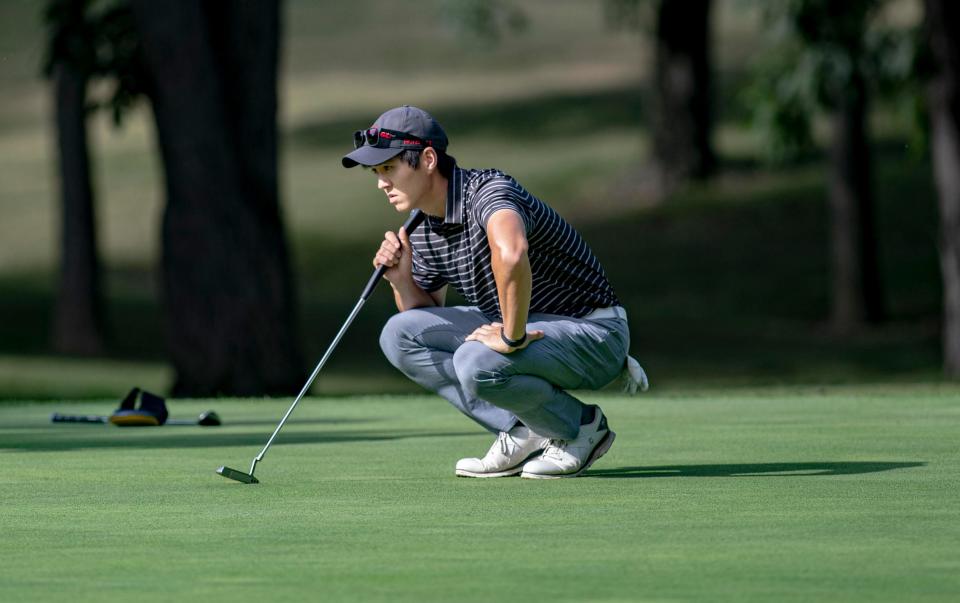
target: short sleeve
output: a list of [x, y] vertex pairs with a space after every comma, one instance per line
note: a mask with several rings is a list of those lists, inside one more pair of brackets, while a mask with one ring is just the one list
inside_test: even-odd
[[529, 205], [526, 201], [522, 189], [511, 179], [507, 177], [499, 177], [490, 180], [482, 184], [477, 190], [472, 209], [474, 220], [485, 231], [488, 220], [496, 212], [503, 209], [510, 209], [519, 215], [523, 221], [526, 234], [529, 235], [532, 230], [533, 219]]

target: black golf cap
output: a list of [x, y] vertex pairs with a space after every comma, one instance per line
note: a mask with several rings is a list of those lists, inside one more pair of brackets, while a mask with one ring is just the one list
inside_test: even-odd
[[408, 149], [421, 150], [427, 147], [431, 147], [439, 151], [445, 151], [449, 141], [442, 127], [430, 114], [423, 110], [409, 105], [405, 105], [384, 112], [369, 128], [355, 132], [354, 140], [355, 150], [342, 158], [342, 165], [346, 168], [351, 168], [357, 165], [374, 166], [389, 160]]

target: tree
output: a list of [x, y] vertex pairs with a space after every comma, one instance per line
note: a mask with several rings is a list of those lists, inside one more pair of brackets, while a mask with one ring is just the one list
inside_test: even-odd
[[698, 0], [642, 2], [638, 0], [605, 0], [606, 19], [613, 27], [643, 30], [648, 17], [644, 14], [647, 9], [655, 10], [653, 36], [655, 47], [650, 121], [653, 143], [652, 163], [655, 189], [662, 195], [669, 194], [686, 181], [706, 179], [716, 171], [716, 157], [712, 142], [713, 126], [711, 40], [710, 32], [711, 0]]
[[884, 61], [876, 56], [881, 49], [868, 46], [866, 33], [871, 18], [882, 4], [881, 0], [851, 0], [843, 3], [826, 0], [791, 0], [767, 7], [774, 31], [784, 32], [787, 39], [781, 41], [789, 50], [766, 64], [766, 75], [755, 92], [758, 121], [766, 126], [773, 135], [775, 155], [788, 156], [811, 144], [811, 123], [813, 115], [823, 109], [829, 113], [832, 126], [828, 196], [830, 213], [832, 324], [838, 332], [847, 332], [868, 323], [878, 323], [885, 317], [871, 181], [871, 162], [867, 120], [871, 86], [878, 76], [877, 69]]
[[163, 262], [162, 273], [166, 339], [177, 376], [172, 394], [180, 396], [287, 394], [302, 384], [304, 375], [295, 327], [295, 297], [279, 203], [277, 168], [277, 73], [279, 58], [280, 12], [279, 2], [168, 0], [133, 0], [133, 7], [149, 79], [148, 91], [156, 122], [159, 146], [163, 159], [167, 199], [162, 228]]
[[[48, 41], [43, 70], [45, 75], [53, 81], [53, 101], [60, 187], [61, 220], [60, 271], [53, 321], [52, 343], [55, 350], [65, 353], [93, 355], [102, 351], [105, 345], [103, 299], [101, 287], [101, 264], [97, 247], [96, 212], [87, 127], [88, 118], [98, 109], [111, 109], [115, 125], [120, 126], [124, 112], [141, 96], [143, 80], [137, 40], [132, 28], [132, 15], [126, 2], [115, 0], [50, 0], [44, 11], [44, 21], [48, 31]], [[96, 80], [110, 83], [111, 92], [104, 98], [90, 94], [90, 83]]]
[[940, 213], [940, 260], [943, 285], [943, 308], [944, 316], [943, 333], [944, 367], [946, 375], [960, 379], [960, 8], [952, 0], [926, 0], [926, 28], [935, 71], [927, 89], [931, 128], [931, 147]]
[[654, 159], [660, 189], [667, 192], [688, 179], [703, 180], [714, 172], [716, 160], [711, 141], [712, 129], [710, 38], [710, 22], [711, 0], [687, 0], [683, 2], [660, 0], [657, 13], [655, 64], [655, 90], [652, 119]]
[[847, 73], [825, 82], [824, 99], [832, 112], [833, 139], [830, 151], [830, 174], [829, 197], [833, 267], [832, 289], [833, 293], [832, 321], [835, 328], [842, 332], [855, 328], [865, 322], [878, 324], [885, 316], [879, 264], [875, 213], [872, 186], [872, 165], [867, 124], [869, 105], [868, 90], [864, 68], [864, 34], [868, 14], [877, 4], [872, 0], [860, 0], [844, 3], [815, 0], [803, 3], [797, 13], [797, 21], [808, 43], [833, 46]]
[[[703, 180], [712, 175], [716, 168], [716, 157], [713, 147], [712, 67], [710, 45], [710, 30], [711, 0], [658, 0], [651, 2], [640, 0], [605, 0], [604, 7], [606, 21], [612, 28], [645, 31], [648, 18], [646, 11], [652, 8], [656, 14], [653, 35], [655, 41], [653, 91], [651, 98], [652, 161], [654, 188], [660, 197], [668, 194], [688, 180]], [[489, 43], [497, 41], [505, 31], [521, 31], [528, 26], [528, 20], [522, 9], [503, 0], [446, 0], [442, 5], [449, 20], [460, 29]]]
[[60, 268], [53, 322], [52, 345], [58, 352], [88, 355], [99, 353], [103, 348], [102, 295], [100, 284], [100, 264], [97, 246], [94, 196], [90, 170], [87, 127], [87, 82], [95, 71], [95, 27], [86, 14], [88, 2], [84, 0], [55, 0], [48, 5], [45, 12], [49, 44], [43, 72], [54, 81], [52, 89], [60, 191]]

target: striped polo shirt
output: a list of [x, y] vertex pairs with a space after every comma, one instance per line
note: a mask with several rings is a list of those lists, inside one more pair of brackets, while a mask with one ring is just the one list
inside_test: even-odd
[[445, 218], [427, 216], [423, 226], [411, 235], [414, 281], [424, 290], [430, 292], [450, 284], [472, 305], [476, 306], [491, 320], [501, 319], [498, 294], [491, 263], [491, 253], [486, 233], [486, 224], [492, 214], [500, 209], [510, 209], [520, 215], [525, 226], [532, 277], [531, 313], [549, 313], [579, 318], [598, 308], [620, 305], [598, 260], [577, 232], [550, 207], [529, 193], [511, 177], [498, 170], [468, 170], [455, 167], [449, 180]]

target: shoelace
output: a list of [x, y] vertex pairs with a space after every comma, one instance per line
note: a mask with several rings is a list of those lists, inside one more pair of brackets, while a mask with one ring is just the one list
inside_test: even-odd
[[557, 459], [561, 459], [565, 451], [566, 441], [555, 439], [551, 439], [543, 453], [543, 456]]
[[500, 432], [498, 436], [498, 443], [500, 446], [501, 453], [506, 456], [510, 456], [510, 443], [514, 443], [513, 438], [506, 432]]

